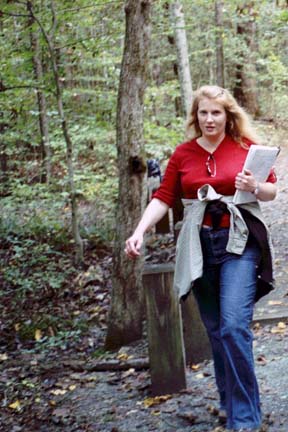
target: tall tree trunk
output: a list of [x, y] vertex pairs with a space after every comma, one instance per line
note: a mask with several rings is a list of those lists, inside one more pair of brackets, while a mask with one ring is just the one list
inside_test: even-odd
[[1, 110], [0, 113], [0, 162], [0, 181], [3, 185], [8, 179], [8, 157], [6, 152], [6, 148], [5, 144], [1, 138], [1, 136], [9, 125], [7, 123], [3, 122], [2, 121], [3, 112]]
[[57, 51], [54, 46], [53, 39], [53, 34], [57, 24], [53, 1], [51, 0], [51, 9], [53, 17], [53, 25], [51, 31], [52, 37], [47, 32], [41, 22], [34, 13], [32, 2], [29, 0], [27, 3], [27, 8], [30, 14], [31, 19], [36, 21], [41, 31], [48, 48], [54, 79], [58, 112], [61, 122], [62, 131], [66, 145], [66, 156], [68, 172], [68, 177], [71, 208], [72, 232], [76, 250], [75, 259], [75, 263], [78, 265], [84, 262], [83, 247], [83, 242], [79, 232], [78, 213], [78, 206], [74, 181], [73, 154], [73, 144], [69, 132], [63, 104], [62, 89], [61, 85], [57, 60]]
[[259, 115], [260, 111], [257, 90], [256, 74], [257, 74], [255, 62], [256, 50], [256, 13], [254, 9], [254, 1], [245, 3], [242, 7], [238, 7], [238, 17], [237, 32], [242, 39], [245, 46], [243, 52], [242, 61], [236, 67], [236, 85], [234, 89], [234, 95], [243, 107], [244, 106], [251, 115], [255, 116]]
[[[36, 89], [37, 95], [37, 99], [39, 115], [39, 125], [41, 137], [40, 140], [40, 146], [42, 161], [42, 168], [41, 179], [49, 184], [51, 176], [51, 152], [49, 138], [48, 121], [46, 103], [46, 99], [44, 91], [38, 88]], [[35, 79], [39, 83], [43, 83], [43, 72], [39, 39], [37, 32], [31, 29], [30, 35], [31, 47], [33, 54], [33, 62]], [[33, 23], [31, 21], [31, 26]]]
[[148, 48], [150, 37], [150, 0], [127, 0], [125, 8], [126, 18], [126, 25], [125, 44], [122, 62], [118, 96], [117, 119], [117, 140], [119, 179], [119, 186], [118, 205], [116, 219], [117, 223], [114, 256], [112, 297], [106, 341], [106, 349], [113, 349], [138, 339], [142, 336], [143, 305], [142, 276], [143, 259], [131, 261], [124, 254], [125, 240], [131, 235], [141, 216], [145, 202], [143, 193], [146, 162], [143, 145], [143, 101], [147, 71], [148, 55]]
[[187, 116], [191, 107], [192, 97], [192, 84], [189, 61], [188, 46], [186, 34], [185, 23], [185, 19], [181, 2], [178, 0], [171, 3], [171, 14], [174, 27], [175, 40], [176, 44], [177, 53], [178, 69], [178, 74], [180, 83], [181, 93], [181, 97], [184, 116], [188, 117]]
[[225, 88], [224, 67], [224, 62], [223, 39], [222, 35], [223, 31], [223, 4], [222, 0], [215, 0], [215, 15], [216, 37], [216, 78], [217, 84], [221, 87]]

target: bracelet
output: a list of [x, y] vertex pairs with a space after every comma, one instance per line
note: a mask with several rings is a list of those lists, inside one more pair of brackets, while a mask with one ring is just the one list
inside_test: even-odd
[[257, 182], [256, 186], [253, 192], [253, 193], [257, 198], [257, 196], [259, 192], [259, 183]]

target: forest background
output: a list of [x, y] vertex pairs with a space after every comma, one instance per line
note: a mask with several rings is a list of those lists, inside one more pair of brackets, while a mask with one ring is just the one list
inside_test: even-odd
[[[1, 45], [0, 50], [0, 169], [1, 181], [0, 190], [1, 286], [0, 290], [1, 338], [2, 359], [6, 359], [6, 353], [20, 347], [35, 350], [71, 346], [88, 334], [91, 325], [98, 325], [105, 331], [109, 297], [103, 287], [108, 284], [115, 231], [119, 173], [117, 165], [116, 128], [117, 98], [125, 32], [124, 1], [89, 1], [1, 1], [0, 26]], [[288, 35], [288, 16], [287, 1], [275, 0], [247, 1], [182, 0], [193, 90], [204, 84], [220, 83], [231, 90], [253, 118], [264, 143], [278, 144], [279, 137], [287, 127]], [[182, 102], [173, 24], [171, 20], [170, 5], [176, 2], [159, 0], [152, 3], [148, 74], [144, 105], [144, 146], [146, 159], [157, 158], [163, 167], [177, 144], [184, 140], [185, 110]], [[88, 338], [86, 347], [94, 354], [99, 351], [96, 341]], [[78, 240], [83, 246], [84, 256], [75, 255]], [[222, 57], [223, 69], [219, 71], [219, 52]]]

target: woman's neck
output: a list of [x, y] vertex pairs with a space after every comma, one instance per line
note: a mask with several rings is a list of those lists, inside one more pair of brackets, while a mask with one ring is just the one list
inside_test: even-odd
[[203, 135], [198, 138], [197, 139], [197, 143], [203, 148], [207, 151], [212, 153], [213, 152], [214, 152], [225, 137], [225, 133], [217, 137], [209, 137], [203, 136]]

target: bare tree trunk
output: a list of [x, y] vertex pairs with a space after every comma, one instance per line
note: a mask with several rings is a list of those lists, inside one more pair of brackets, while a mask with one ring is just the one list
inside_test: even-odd
[[[8, 182], [8, 157], [6, 151], [6, 147], [1, 138], [0, 141], [0, 181], [3, 185], [7, 180]], [[9, 125], [6, 123], [0, 121], [0, 137], [5, 130]], [[2, 119], [2, 115], [3, 115], [2, 111], [0, 111], [0, 119]]]
[[143, 259], [129, 261], [124, 253], [125, 241], [132, 233], [141, 216], [145, 201], [143, 192], [146, 167], [146, 160], [143, 145], [143, 101], [147, 71], [148, 53], [148, 48], [150, 37], [150, 0], [127, 0], [125, 8], [126, 18], [126, 27], [125, 44], [122, 62], [118, 96], [117, 125], [117, 140], [119, 179], [119, 185], [118, 206], [116, 218], [117, 223], [114, 256], [112, 297], [106, 341], [106, 349], [113, 349], [142, 337], [143, 303], [142, 277]]
[[225, 88], [224, 69], [224, 61], [223, 40], [222, 34], [223, 30], [223, 14], [222, 12], [223, 8], [223, 4], [222, 0], [215, 0], [215, 14], [216, 36], [216, 78], [217, 84], [221, 87]]
[[256, 52], [256, 25], [255, 12], [253, 6], [253, 1], [238, 8], [238, 17], [237, 32], [242, 38], [243, 42], [245, 45], [243, 52], [243, 58], [236, 68], [236, 85], [234, 89], [234, 94], [237, 99], [247, 110], [251, 115], [255, 116], [259, 115], [260, 110], [257, 91], [255, 58]]
[[74, 181], [73, 156], [73, 144], [69, 132], [66, 118], [63, 106], [62, 89], [60, 82], [60, 80], [57, 59], [57, 52], [54, 46], [53, 38], [54, 33], [57, 23], [53, 0], [51, 0], [51, 9], [53, 18], [52, 20], [53, 24], [50, 35], [47, 32], [41, 22], [34, 13], [33, 6], [31, 1], [27, 1], [27, 8], [32, 19], [36, 21], [41, 31], [48, 48], [54, 79], [58, 112], [61, 122], [62, 131], [66, 145], [66, 156], [68, 172], [68, 178], [70, 193], [71, 212], [72, 224], [72, 233], [76, 248], [75, 263], [78, 265], [84, 261], [83, 250], [83, 242], [79, 232], [78, 217], [78, 206]]
[[[45, 93], [37, 87], [36, 91], [37, 93], [37, 98], [39, 114], [39, 125], [41, 137], [40, 138], [40, 146], [42, 161], [42, 168], [41, 179], [49, 184], [51, 176], [51, 152], [49, 138], [48, 122]], [[43, 82], [43, 72], [39, 39], [37, 32], [31, 30], [30, 37], [31, 43], [31, 47], [33, 54], [33, 60], [34, 72], [36, 81], [40, 83]]]
[[176, 0], [171, 5], [171, 13], [172, 19], [174, 26], [174, 30], [177, 53], [178, 69], [178, 73], [180, 84], [182, 105], [184, 114], [187, 118], [187, 116], [191, 107], [192, 97], [192, 84], [189, 61], [188, 46], [186, 34], [185, 23], [185, 19], [180, 0]]

